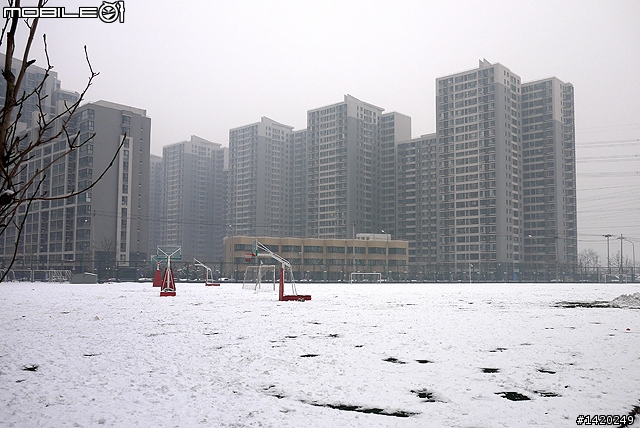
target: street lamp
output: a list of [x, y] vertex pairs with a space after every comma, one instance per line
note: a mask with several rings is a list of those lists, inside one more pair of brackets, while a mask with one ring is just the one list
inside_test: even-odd
[[632, 272], [632, 282], [635, 282], [635, 272], [636, 264], [635, 251], [635, 247], [634, 242], [633, 242], [627, 238], [624, 238], [624, 241], [625, 240], [632, 244], [633, 263]]
[[469, 263], [469, 282], [472, 283], [472, 274], [473, 264]]

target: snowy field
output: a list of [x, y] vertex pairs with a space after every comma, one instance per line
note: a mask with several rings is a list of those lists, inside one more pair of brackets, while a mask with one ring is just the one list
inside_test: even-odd
[[610, 302], [619, 296], [640, 291], [636, 284], [298, 284], [298, 293], [313, 295], [308, 302], [278, 302], [276, 293], [242, 290], [241, 284], [224, 284], [220, 287], [178, 283], [177, 297], [159, 297], [159, 291], [148, 283], [81, 285], [38, 283], [0, 283], [0, 427], [522, 427], [571, 427], [580, 414], [626, 415], [640, 404], [640, 310], [627, 307], [615, 308], [602, 303], [587, 307], [565, 302]]

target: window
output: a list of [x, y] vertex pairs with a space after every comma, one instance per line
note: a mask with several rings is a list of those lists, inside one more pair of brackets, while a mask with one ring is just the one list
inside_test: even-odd
[[91, 144], [86, 144], [79, 148], [80, 156], [89, 155], [93, 154], [93, 145]]
[[80, 125], [80, 131], [82, 132], [89, 131], [93, 131], [94, 129], [94, 121], [90, 120], [86, 120], [88, 121], [81, 122]]
[[130, 125], [131, 123], [131, 117], [126, 115], [123, 115], [122, 118], [122, 124], [125, 125]]
[[406, 248], [389, 248], [389, 254], [406, 254]]
[[323, 247], [321, 246], [304, 246], [304, 252], [307, 253], [323, 253]]
[[87, 109], [81, 112], [80, 120], [94, 119], [95, 115], [95, 110], [93, 109]]

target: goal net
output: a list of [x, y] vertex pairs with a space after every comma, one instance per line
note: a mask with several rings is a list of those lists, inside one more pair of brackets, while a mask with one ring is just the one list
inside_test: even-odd
[[267, 265], [261, 264], [259, 265], [253, 265], [246, 268], [243, 281], [243, 289], [258, 290], [275, 291], [277, 279], [276, 269], [276, 265]]
[[625, 274], [617, 275], [619, 274], [602, 274], [600, 280], [601, 283], [612, 283], [610, 282], [619, 283], [627, 283], [628, 281], [627, 275]]
[[371, 273], [361, 272], [351, 272], [350, 275], [350, 283], [381, 283], [382, 279], [381, 273], [369, 272]]

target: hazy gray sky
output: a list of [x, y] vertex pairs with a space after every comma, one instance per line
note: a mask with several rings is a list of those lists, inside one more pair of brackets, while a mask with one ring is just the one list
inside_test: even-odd
[[[101, 72], [86, 98], [90, 101], [104, 99], [145, 109], [152, 120], [152, 153], [161, 154], [162, 146], [187, 139], [193, 134], [228, 146], [228, 129], [256, 122], [264, 115], [298, 129], [306, 127], [306, 110], [341, 101], [345, 93], [387, 109], [412, 116], [413, 136], [435, 132], [435, 78], [476, 67], [480, 58], [504, 64], [526, 81], [552, 76], [575, 85], [580, 249], [592, 247], [606, 259], [606, 241], [601, 234], [623, 234], [640, 245], [640, 0], [519, 1], [330, 0], [206, 1], [125, 0], [125, 23], [106, 24], [96, 19], [43, 19], [41, 29], [47, 33], [50, 56], [64, 88], [79, 90], [87, 79], [83, 48], [86, 43], [94, 69]], [[50, 1], [49, 6], [66, 6], [70, 12], [81, 6], [100, 6], [101, 0]], [[42, 66], [41, 42], [36, 44], [33, 55]], [[612, 254], [620, 250], [619, 241], [612, 240]], [[631, 244], [625, 244], [625, 251], [631, 253]]]

